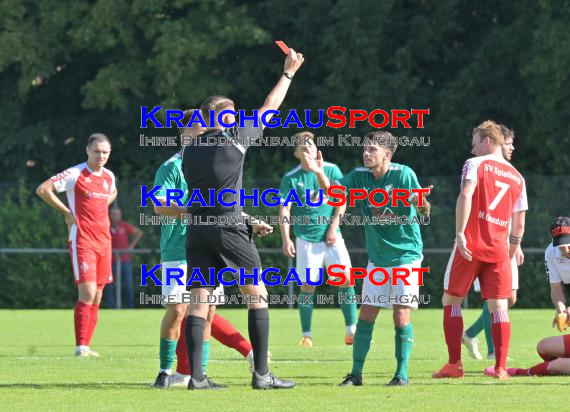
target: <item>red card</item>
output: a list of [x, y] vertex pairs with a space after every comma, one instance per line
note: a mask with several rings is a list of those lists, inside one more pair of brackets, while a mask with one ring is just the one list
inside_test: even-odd
[[288, 55], [290, 50], [289, 47], [282, 41], [278, 40], [274, 42], [276, 43], [275, 44], [282, 50], [285, 55]]

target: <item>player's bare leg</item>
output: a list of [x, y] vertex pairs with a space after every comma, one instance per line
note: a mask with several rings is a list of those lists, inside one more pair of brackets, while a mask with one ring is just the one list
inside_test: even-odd
[[337, 386], [362, 386], [362, 373], [365, 361], [371, 345], [374, 326], [375, 321], [379, 313], [380, 307], [364, 304], [362, 304], [360, 310], [359, 317], [354, 338], [353, 351], [353, 364], [351, 372], [345, 376], [344, 380]]
[[100, 288], [95, 282], [85, 282], [78, 285], [78, 299], [75, 306], [74, 317], [76, 341], [76, 348], [75, 355], [79, 357], [99, 357], [98, 353], [90, 349], [90, 342], [96, 326], [98, 317], [98, 310], [102, 296], [102, 284]]
[[508, 306], [510, 310], [516, 303], [517, 299], [517, 290], [515, 289], [513, 289], [511, 295], [508, 300]]
[[254, 364], [255, 370], [252, 375], [252, 388], [257, 389], [293, 388], [295, 383], [291, 381], [281, 380], [269, 371], [268, 362], [269, 328], [269, 316], [267, 302], [268, 294], [264, 284], [260, 285], [245, 285], [240, 287], [241, 292], [248, 297], [248, 325], [249, 337], [253, 348]]
[[463, 320], [461, 308], [463, 297], [455, 296], [444, 293], [443, 297], [444, 317], [444, 330], [445, 340], [448, 350], [448, 362], [439, 371], [432, 374], [432, 378], [440, 379], [441, 378], [463, 378], [464, 374], [461, 358], [461, 349], [463, 330]]

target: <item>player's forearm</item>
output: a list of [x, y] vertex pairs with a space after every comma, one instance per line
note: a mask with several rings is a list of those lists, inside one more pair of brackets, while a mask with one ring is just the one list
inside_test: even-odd
[[143, 233], [144, 232], [140, 231], [135, 234], [133, 239], [130, 245], [129, 244], [129, 249], [134, 249], [136, 246], [140, 241], [143, 235]]
[[280, 225], [281, 238], [283, 243], [291, 240], [290, 237], [290, 207], [285, 207], [281, 206], [279, 211], [281, 224]]
[[36, 193], [43, 201], [61, 213], [65, 215], [71, 213], [69, 209], [57, 196], [53, 191], [48, 189], [42, 184], [37, 188]]
[[414, 203], [414, 205], [418, 214], [422, 216], [429, 216], [431, 211], [431, 205], [425, 198], [423, 201], [423, 206], [418, 206], [417, 203]]
[[471, 209], [471, 197], [466, 196], [465, 194], [461, 193], [457, 199], [456, 208], [456, 234], [464, 234]]
[[566, 301], [564, 289], [561, 283], [555, 283], [551, 285], [551, 300], [554, 306], [559, 313], [563, 312], [566, 308]]
[[512, 216], [511, 232], [510, 236], [514, 238], [519, 238], [521, 241], [524, 234], [525, 224], [525, 210], [520, 212], [515, 212]]
[[115, 190], [108, 199], [108, 205], [111, 205], [115, 200], [117, 198], [118, 192]]
[[329, 179], [324, 172], [324, 170], [321, 170], [321, 172], [315, 174], [320, 187], [324, 192], [324, 195], [326, 195], [329, 188], [330, 188], [331, 184], [330, 180]]
[[266, 98], [262, 108], [263, 111], [272, 110], [276, 110], [280, 107], [283, 102], [292, 81], [283, 75], [282, 75], [275, 86], [271, 91]]
[[[167, 205], [166, 203], [166, 199], [160, 198], [156, 200], [158, 200], [162, 206], [154, 206], [154, 210], [156, 214], [164, 216], [173, 216], [181, 218], [181, 215], [187, 213], [187, 208], [184, 206], [178, 206], [177, 204], [173, 204]], [[173, 203], [175, 202], [170, 202]]]

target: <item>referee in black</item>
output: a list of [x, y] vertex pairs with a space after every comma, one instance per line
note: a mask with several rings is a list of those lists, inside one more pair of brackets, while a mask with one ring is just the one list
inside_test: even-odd
[[[210, 113], [215, 113], [216, 124], [197, 137], [194, 144], [186, 148], [183, 159], [183, 170], [189, 190], [198, 190], [209, 205], [209, 189], [215, 189], [216, 195], [224, 189], [232, 189], [237, 192], [242, 188], [242, 180], [244, 159], [250, 143], [263, 135], [263, 126], [260, 120], [256, 126], [253, 120], [246, 120], [242, 127], [224, 128], [218, 121], [218, 115], [225, 110], [235, 110], [234, 102], [225, 96], [210, 96], [202, 104], [200, 110], [205, 121], [209, 123]], [[265, 223], [246, 222], [248, 224], [208, 225], [187, 225], [187, 244], [188, 274], [192, 274], [192, 268], [197, 268], [208, 281], [209, 268], [214, 268], [216, 273], [224, 268], [244, 269], [246, 274], [253, 274], [255, 269], [262, 270], [260, 258], [252, 237], [256, 234], [262, 236], [272, 233], [273, 228]], [[255, 286], [250, 278], [250, 284], [240, 287], [242, 294], [254, 297], [248, 305], [248, 330], [253, 349], [255, 369], [252, 376], [252, 388], [257, 389], [292, 388], [296, 383], [278, 378], [269, 371], [268, 360], [269, 317], [267, 303], [261, 301], [260, 296], [268, 296], [264, 283]], [[214, 289], [195, 283], [189, 286], [193, 295], [186, 327], [186, 335], [192, 375], [188, 385], [188, 389], [218, 389], [223, 387], [206, 378], [202, 366], [202, 352], [204, 328], [209, 307], [207, 299]], [[284, 63], [284, 72], [258, 112], [259, 117], [268, 110], [277, 110], [283, 102], [294, 75], [304, 61], [303, 56], [291, 49]], [[198, 203], [193, 203], [187, 211], [195, 216], [235, 217], [245, 216], [237, 198], [230, 193], [224, 193], [224, 204], [237, 200], [237, 206], [225, 207], [216, 201], [214, 207], [203, 207]], [[225, 138], [232, 141], [232, 145], [206, 145], [208, 137]], [[234, 114], [227, 113], [222, 116], [224, 124], [231, 124], [236, 120]], [[239, 272], [235, 277], [239, 282]]]

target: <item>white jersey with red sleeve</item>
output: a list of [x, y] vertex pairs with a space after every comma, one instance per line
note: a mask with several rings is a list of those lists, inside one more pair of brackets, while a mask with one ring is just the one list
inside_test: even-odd
[[472, 198], [472, 205], [465, 232], [468, 247], [472, 252], [473, 258], [487, 262], [500, 262], [508, 258], [508, 239], [510, 222], [513, 212], [524, 211], [528, 209], [525, 182], [521, 174], [507, 161], [494, 155], [486, 155], [472, 158], [467, 160], [463, 168], [462, 181], [471, 180], [476, 186]]
[[86, 163], [82, 163], [66, 170], [51, 178], [57, 192], [66, 192], [69, 207], [77, 222], [70, 228], [69, 240], [81, 245], [99, 249], [106, 248], [111, 244], [110, 225], [108, 213], [108, 199], [116, 191], [114, 174], [110, 170], [103, 168], [100, 173], [95, 174]]

